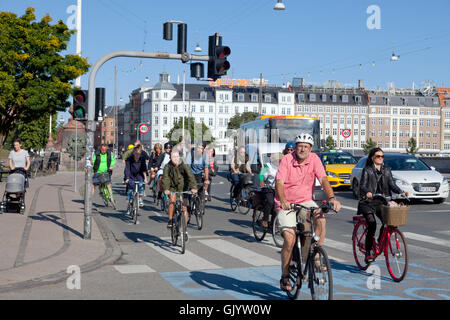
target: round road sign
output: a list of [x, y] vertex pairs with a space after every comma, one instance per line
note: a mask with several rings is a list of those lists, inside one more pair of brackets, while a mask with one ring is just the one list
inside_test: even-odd
[[343, 134], [341, 135], [345, 138], [349, 138], [351, 135], [351, 130], [349, 129], [343, 129], [341, 134]]
[[149, 126], [146, 124], [140, 124], [139, 127], [139, 131], [141, 134], [145, 134], [149, 132]]

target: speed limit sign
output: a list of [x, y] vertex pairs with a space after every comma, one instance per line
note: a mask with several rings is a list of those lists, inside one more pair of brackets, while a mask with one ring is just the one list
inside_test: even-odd
[[343, 134], [341, 135], [345, 138], [349, 138], [351, 135], [351, 130], [349, 129], [343, 129], [341, 134]]
[[140, 124], [139, 127], [139, 131], [141, 134], [145, 134], [149, 132], [149, 126], [147, 124], [143, 123], [144, 124]]

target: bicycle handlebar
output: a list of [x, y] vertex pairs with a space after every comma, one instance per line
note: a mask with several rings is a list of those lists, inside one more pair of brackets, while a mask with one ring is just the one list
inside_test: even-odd
[[399, 194], [398, 197], [386, 196], [382, 195], [384, 194], [375, 193], [374, 195], [373, 193], [373, 199], [377, 198], [381, 198], [383, 200], [387, 203], [392, 200], [394, 201], [399, 200], [405, 200], [409, 202], [410, 202], [410, 200], [407, 196], [403, 194]]
[[[324, 213], [332, 214], [336, 214], [338, 213], [333, 207], [330, 203], [325, 200], [324, 200], [318, 208], [316, 207], [306, 207], [300, 204], [291, 203], [290, 205], [292, 210], [291, 212], [294, 211], [300, 211], [298, 210], [304, 209], [308, 210], [312, 213], [317, 209], [322, 209], [320, 210]], [[330, 210], [334, 212], [335, 213], [331, 213], [329, 212]]]
[[128, 183], [142, 183], [144, 185], [148, 184], [147, 183], [143, 181], [128, 180]]

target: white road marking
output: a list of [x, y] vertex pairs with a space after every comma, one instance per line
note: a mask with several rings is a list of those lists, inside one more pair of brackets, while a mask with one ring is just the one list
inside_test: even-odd
[[123, 274], [131, 274], [144, 273], [148, 273], [157, 272], [149, 267], [150, 266], [144, 265], [117, 265], [113, 267], [119, 272]]
[[449, 257], [449, 254], [445, 252], [430, 249], [417, 246], [409, 244], [407, 244], [408, 250], [412, 251], [415, 253], [419, 254], [424, 255], [431, 258], [444, 258]]
[[353, 247], [351, 243], [346, 243], [338, 241], [333, 240], [328, 238], [325, 238], [324, 242], [324, 246], [327, 247], [334, 249], [335, 249], [349, 253], [352, 253]]
[[229, 255], [246, 263], [255, 266], [268, 266], [279, 265], [280, 261], [271, 258], [257, 253], [227, 241], [219, 239], [212, 239], [210, 240], [199, 240], [199, 242], [214, 249], [223, 253]]
[[414, 233], [410, 232], [403, 232], [403, 233], [407, 239], [411, 239], [420, 241], [427, 242], [432, 244], [444, 246], [448, 248], [449, 246], [450, 248], [450, 241], [433, 237], [419, 234]]
[[184, 254], [180, 254], [180, 247], [166, 246], [162, 247], [149, 242], [145, 242], [149, 247], [155, 250], [159, 253], [183, 267], [191, 271], [198, 270], [217, 269], [221, 269], [221, 267], [202, 258], [191, 252], [186, 250]]
[[445, 230], [447, 231], [434, 231], [437, 233], [446, 235], [450, 235], [450, 230]]
[[355, 211], [356, 213], [357, 209], [358, 208], [353, 207], [345, 206], [342, 205], [341, 207], [348, 210], [353, 211]]

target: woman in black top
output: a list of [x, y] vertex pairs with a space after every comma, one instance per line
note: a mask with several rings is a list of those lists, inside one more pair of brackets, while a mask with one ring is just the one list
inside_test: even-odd
[[[362, 172], [360, 186], [360, 200], [358, 204], [358, 214], [362, 214], [368, 223], [368, 228], [365, 245], [366, 249], [366, 255], [365, 259], [366, 263], [374, 262], [374, 255], [371, 254], [371, 250], [373, 245], [373, 240], [376, 230], [376, 224], [375, 214], [382, 222], [381, 210], [382, 200], [373, 197], [374, 194], [382, 194], [385, 196], [391, 196], [393, 192], [400, 194], [404, 194], [408, 197], [408, 192], [404, 193], [394, 182], [391, 171], [388, 167], [384, 165], [384, 153], [382, 149], [377, 147], [372, 149], [369, 154], [364, 168]], [[380, 230], [380, 236], [383, 226], [383, 224]]]
[[151, 184], [156, 175], [156, 173], [159, 169], [164, 158], [163, 149], [162, 151], [162, 146], [160, 143], [156, 143], [152, 152], [150, 155], [148, 165], [148, 171], [150, 176], [150, 180], [149, 185], [151, 189], [152, 184]]

